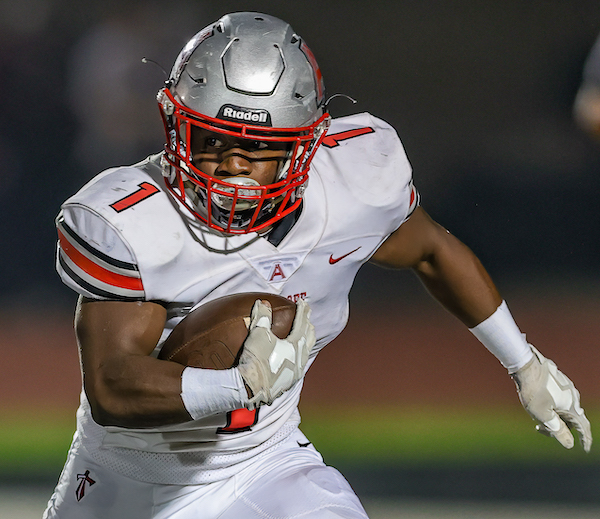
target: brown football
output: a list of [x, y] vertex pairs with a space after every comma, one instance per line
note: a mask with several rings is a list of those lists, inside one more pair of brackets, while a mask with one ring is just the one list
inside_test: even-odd
[[247, 324], [249, 324], [252, 307], [257, 299], [267, 300], [271, 303], [273, 314], [272, 331], [280, 338], [285, 338], [291, 332], [296, 306], [292, 301], [277, 295], [265, 293], [243, 293], [223, 297], [204, 304], [187, 315], [173, 330], [161, 348], [158, 358], [173, 361], [186, 366], [214, 369], [227, 369], [236, 365], [244, 342], [248, 334]]

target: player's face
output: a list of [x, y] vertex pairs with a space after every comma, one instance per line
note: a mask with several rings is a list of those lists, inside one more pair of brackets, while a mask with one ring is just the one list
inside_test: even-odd
[[249, 177], [263, 186], [274, 183], [280, 170], [290, 153], [291, 145], [287, 143], [251, 140], [224, 135], [196, 127], [192, 129], [191, 142], [193, 156], [192, 161], [194, 166], [201, 170], [205, 174], [224, 181], [232, 177]]

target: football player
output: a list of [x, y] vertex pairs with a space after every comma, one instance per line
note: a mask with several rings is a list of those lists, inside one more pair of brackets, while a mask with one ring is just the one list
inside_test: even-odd
[[[64, 282], [80, 295], [75, 321], [84, 382], [74, 439], [66, 465], [44, 517], [49, 518], [218, 518], [366, 518], [363, 506], [341, 474], [327, 465], [299, 428], [298, 406], [304, 376], [320, 350], [342, 331], [348, 318], [348, 295], [358, 269], [367, 261], [394, 268], [411, 268], [435, 297], [464, 323], [499, 360], [515, 380], [521, 401], [543, 432], [570, 449], [575, 442], [569, 428], [575, 428], [587, 452], [593, 439], [574, 384], [525, 340], [488, 274], [473, 253], [423, 210], [401, 142], [391, 125], [367, 113], [330, 120], [321, 72], [306, 42], [285, 22], [261, 13], [236, 13], [225, 16], [199, 32], [182, 50], [158, 99], [166, 134], [165, 150], [133, 166], [113, 168], [100, 174], [64, 203], [57, 219], [59, 238], [56, 266]], [[163, 340], [191, 310], [208, 301], [239, 292], [269, 292], [298, 301], [291, 335], [283, 340], [272, 335], [270, 307], [257, 300], [238, 366], [223, 370], [194, 368], [156, 359]], [[270, 359], [286, 355], [293, 362], [293, 375], [283, 381]]]

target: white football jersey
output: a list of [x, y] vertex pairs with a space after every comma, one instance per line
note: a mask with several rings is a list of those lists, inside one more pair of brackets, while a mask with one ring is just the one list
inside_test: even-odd
[[[295, 301], [304, 297], [311, 307], [317, 339], [307, 370], [319, 351], [342, 331], [348, 319], [348, 296], [358, 269], [371, 257], [385, 239], [404, 222], [418, 204], [418, 195], [413, 185], [410, 165], [394, 128], [366, 113], [334, 120], [313, 161], [301, 213], [296, 223], [277, 246], [256, 234], [225, 237], [210, 231], [170, 195], [163, 179], [157, 154], [134, 166], [113, 168], [100, 174], [64, 203], [57, 221], [59, 236], [57, 268], [65, 283], [84, 296], [99, 299], [158, 301], [167, 307], [167, 325], [155, 353], [176, 324], [195, 307], [226, 295], [244, 292], [270, 292]], [[263, 406], [256, 411], [240, 410], [179, 424], [147, 429], [103, 427], [94, 422], [84, 393], [78, 415], [78, 435], [92, 458], [126, 476], [143, 481], [170, 484], [203, 483], [229, 477], [251, 459], [266, 453], [295, 430], [301, 420], [297, 409], [302, 380], [270, 406]]]

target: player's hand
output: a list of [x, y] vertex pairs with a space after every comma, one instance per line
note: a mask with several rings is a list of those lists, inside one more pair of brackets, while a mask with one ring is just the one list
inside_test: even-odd
[[263, 404], [269, 405], [302, 378], [309, 354], [315, 343], [315, 335], [314, 328], [309, 319], [311, 311], [307, 303], [303, 300], [299, 300], [296, 307], [296, 312], [291, 332], [286, 339], [280, 339], [271, 331], [272, 319], [272, 308], [258, 299], [253, 306], [249, 328], [249, 334], [245, 341], [238, 368], [244, 381], [252, 393], [247, 407], [252, 410]]
[[544, 357], [537, 349], [532, 346], [534, 357], [529, 363], [511, 375], [516, 384], [519, 397], [524, 407], [531, 417], [538, 422], [536, 428], [540, 433], [554, 438], [566, 448], [570, 450], [574, 445], [574, 439], [570, 429], [574, 428], [579, 434], [580, 441], [585, 451], [589, 453], [592, 443], [592, 439], [590, 423], [580, 405], [580, 395], [571, 380], [560, 371], [554, 362]]

